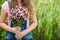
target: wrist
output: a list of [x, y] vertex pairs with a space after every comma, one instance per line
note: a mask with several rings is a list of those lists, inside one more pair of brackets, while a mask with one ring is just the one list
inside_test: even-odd
[[13, 32], [13, 29], [12, 28], [8, 26], [8, 30], [6, 31]]
[[10, 27], [9, 30], [9, 32], [15, 33], [14, 29]]
[[28, 31], [30, 30], [26, 29], [24, 30], [26, 34], [30, 32]]
[[16, 34], [16, 32], [14, 28], [11, 28], [11, 32], [15, 34]]

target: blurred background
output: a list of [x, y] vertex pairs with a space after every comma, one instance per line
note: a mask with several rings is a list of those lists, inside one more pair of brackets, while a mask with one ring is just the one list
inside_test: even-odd
[[[34, 40], [60, 40], [60, 0], [33, 0], [34, 3], [35, 5], [35, 9], [36, 9], [36, 16], [37, 16], [37, 20], [38, 20], [38, 25], [36, 29], [32, 31], [33, 32]], [[6, 33], [6, 31], [0, 28], [0, 40], [4, 40], [4, 37]], [[6, 0], [0, 0], [0, 11], [1, 11], [1, 7], [2, 5]], [[7, 21], [6, 21], [6, 24], [7, 24]], [[1, 13], [1, 12], [0, 13]]]

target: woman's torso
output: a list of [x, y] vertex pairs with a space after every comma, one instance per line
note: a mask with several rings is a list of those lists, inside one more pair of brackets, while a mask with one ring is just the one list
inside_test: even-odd
[[[8, 24], [10, 27], [11, 21], [9, 18], [9, 5], [7, 0], [6, 2], [4, 2], [3, 6], [2, 4], [2, 9], [6, 12], [8, 21]], [[28, 20], [27, 23], [27, 28], [29, 25], [29, 18], [26, 20]]]

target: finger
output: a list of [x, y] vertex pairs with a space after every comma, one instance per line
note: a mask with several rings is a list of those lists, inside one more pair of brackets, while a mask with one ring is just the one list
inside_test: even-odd
[[21, 38], [17, 35], [14, 36], [18, 39], [19, 39]]
[[21, 29], [19, 27], [15, 27], [17, 29]]
[[18, 30], [17, 28], [17, 31], [21, 31], [20, 27]]
[[18, 29], [14, 28], [13, 29], [14, 31], [18, 31]]
[[17, 40], [18, 38], [19, 40], [19, 37], [15, 36]]
[[21, 29], [18, 28], [15, 28], [17, 31]]
[[15, 27], [16, 29], [21, 30], [21, 28], [17, 27]]

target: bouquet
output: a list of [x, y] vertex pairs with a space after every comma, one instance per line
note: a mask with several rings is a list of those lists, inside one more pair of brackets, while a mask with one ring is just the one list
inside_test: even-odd
[[24, 22], [24, 20], [27, 20], [27, 15], [28, 13], [27, 8], [20, 7], [20, 9], [17, 5], [16, 7], [11, 9], [9, 15], [10, 19], [14, 26], [20, 26], [21, 27]]

